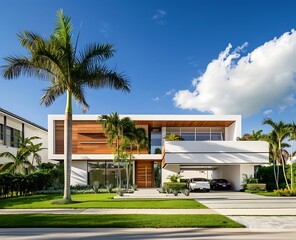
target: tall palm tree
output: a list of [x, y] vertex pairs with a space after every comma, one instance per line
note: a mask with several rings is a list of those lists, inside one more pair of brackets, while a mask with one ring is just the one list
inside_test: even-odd
[[262, 132], [264, 130], [259, 130], [255, 131], [253, 129], [251, 134], [248, 133], [244, 134], [240, 139], [238, 136], [237, 140], [240, 141], [260, 141], [262, 138], [263, 137]]
[[271, 118], [266, 118], [263, 120], [263, 124], [266, 124], [271, 126], [273, 130], [273, 137], [276, 137], [276, 141], [277, 143], [275, 146], [276, 149], [274, 149], [276, 155], [278, 155], [281, 162], [282, 168], [283, 173], [287, 188], [290, 189], [286, 176], [285, 167], [285, 161], [283, 155], [283, 141], [290, 135], [291, 131], [291, 126], [290, 126], [286, 124], [282, 121], [277, 122], [279, 123], [274, 122]]
[[31, 154], [30, 149], [29, 149], [22, 148], [18, 149], [15, 155], [9, 152], [6, 152], [0, 153], [0, 158], [8, 158], [12, 160], [11, 162], [7, 162], [3, 164], [0, 168], [0, 172], [5, 172], [18, 173], [16, 172], [23, 173], [27, 173], [27, 169], [29, 171], [31, 171], [35, 169], [34, 167], [28, 159], [28, 158]]
[[149, 145], [148, 137], [147, 137], [145, 128], [138, 127], [140, 128], [134, 128], [134, 135], [133, 144], [136, 146], [138, 154], [140, 154], [141, 149], [146, 148], [144, 149], [148, 149], [148, 143]]
[[40, 152], [43, 150], [47, 149], [46, 148], [42, 148], [43, 143], [36, 143], [38, 144], [31, 143], [30, 148], [29, 146], [30, 150], [30, 151], [32, 155], [32, 165], [34, 165], [34, 161], [36, 161], [36, 162], [39, 167], [42, 162], [42, 159], [39, 153]]
[[64, 15], [62, 10], [58, 10], [57, 15], [56, 26], [49, 38], [45, 38], [38, 34], [28, 31], [20, 32], [18, 35], [21, 45], [28, 50], [28, 54], [23, 56], [19, 55], [5, 58], [6, 63], [3, 67], [3, 74], [4, 78], [9, 79], [17, 78], [21, 75], [32, 77], [36, 77], [43, 80], [47, 80], [50, 84], [48, 88], [44, 90], [44, 94], [41, 98], [41, 104], [49, 106], [61, 95], [66, 94], [66, 104], [64, 126], [64, 164], [65, 170], [64, 199], [71, 202], [70, 187], [72, 153], [72, 98], [81, 106], [83, 111], [88, 110], [89, 106], [85, 98], [85, 88], [91, 88], [98, 89], [107, 87], [126, 92], [130, 92], [130, 85], [123, 75], [109, 69], [103, 62], [114, 55], [114, 50], [112, 44], [91, 44], [85, 47], [82, 51], [78, 52], [78, 37], [73, 43], [71, 18]]
[[118, 167], [118, 187], [120, 190], [121, 186], [121, 182], [120, 161], [120, 142], [125, 134], [129, 133], [131, 132], [131, 128], [133, 128], [134, 124], [130, 118], [129, 117], [121, 118], [117, 112], [115, 112], [108, 115], [101, 115], [98, 120], [100, 124], [102, 124], [103, 129], [107, 138], [107, 142], [109, 146], [114, 147], [114, 140], [115, 142], [115, 154], [116, 154], [115, 158], [118, 163], [117, 165]]

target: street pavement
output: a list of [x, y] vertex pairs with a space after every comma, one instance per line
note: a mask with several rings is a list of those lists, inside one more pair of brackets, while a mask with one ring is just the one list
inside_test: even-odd
[[35, 229], [25, 228], [26, 229], [21, 228], [17, 229], [0, 229], [0, 238], [4, 240], [52, 240], [67, 239], [76, 240], [74, 239], [85, 240], [101, 239], [108, 240], [115, 239], [126, 240], [124, 239], [132, 240], [165, 239], [173, 240], [178, 239], [199, 239], [210, 240], [208, 239], [238, 240], [242, 239], [247, 240], [254, 239], [258, 240], [262, 239], [275, 240], [295, 240], [296, 231], [267, 229], [262, 230], [242, 229], [232, 229], [188, 228], [176, 228], [172, 229], [156, 228], [137, 228], [133, 229], [115, 228], [46, 228], [39, 228]]

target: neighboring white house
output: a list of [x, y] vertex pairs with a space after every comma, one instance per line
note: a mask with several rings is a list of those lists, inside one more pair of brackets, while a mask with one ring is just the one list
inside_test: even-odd
[[[237, 141], [237, 137], [241, 137], [241, 115], [224, 115], [220, 116], [214, 115], [119, 115], [123, 117], [129, 117], [135, 122], [136, 126], [145, 128], [149, 139], [150, 151], [142, 151], [142, 155], [134, 152], [133, 171], [133, 183], [142, 188], [158, 187], [160, 183], [166, 182], [169, 175], [180, 174], [185, 178], [196, 177], [202, 175], [208, 178], [225, 178], [231, 181], [235, 190], [239, 190], [243, 182], [243, 174], [254, 175], [254, 166], [268, 163], [269, 149], [268, 143], [260, 141]], [[113, 161], [115, 150], [107, 146], [102, 126], [97, 121], [99, 115], [73, 115], [73, 154], [71, 184], [92, 184], [96, 182], [103, 186], [107, 184], [116, 184], [117, 174], [117, 168]], [[48, 115], [48, 159], [53, 160], [63, 161], [63, 133], [64, 115]], [[178, 134], [183, 137], [184, 141], [165, 141], [165, 136], [172, 133]], [[125, 171], [122, 167], [123, 185]]]
[[[5, 152], [10, 152], [15, 155], [18, 149], [17, 140], [17, 134], [23, 137], [31, 137], [36, 136], [41, 138], [33, 141], [37, 143], [43, 142], [42, 147], [47, 148], [47, 129], [19, 116], [8, 111], [4, 109], [0, 108], [0, 153]], [[39, 153], [41, 157], [43, 162], [48, 162], [48, 153], [47, 149], [45, 149]], [[0, 165], [12, 160], [9, 159], [0, 158]]]

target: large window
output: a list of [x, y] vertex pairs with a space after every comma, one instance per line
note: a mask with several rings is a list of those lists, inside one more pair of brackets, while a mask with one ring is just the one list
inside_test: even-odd
[[223, 141], [224, 139], [224, 135], [225, 129], [222, 127], [212, 127], [214, 128], [208, 127], [168, 127], [166, 130], [166, 135], [172, 134], [176, 134], [181, 135], [184, 141]]
[[[159, 152], [160, 149], [161, 152], [162, 146], [162, 134], [160, 129], [158, 128], [156, 129], [152, 129], [150, 136], [151, 142], [150, 141], [151, 145], [151, 154], [154, 154]], [[158, 148], [159, 150], [157, 150]]]
[[[118, 186], [118, 167], [117, 163], [104, 161], [99, 161], [97, 162], [88, 162], [88, 184], [97, 186], [100, 188], [106, 188], [107, 185], [112, 185], [113, 188]], [[121, 186], [123, 187], [127, 184], [126, 171], [124, 167], [124, 163], [120, 163], [121, 182]], [[128, 179], [130, 179], [129, 184], [132, 185], [132, 168], [129, 174], [130, 178]]]
[[4, 125], [2, 124], [0, 124], [0, 143], [3, 144], [4, 136]]

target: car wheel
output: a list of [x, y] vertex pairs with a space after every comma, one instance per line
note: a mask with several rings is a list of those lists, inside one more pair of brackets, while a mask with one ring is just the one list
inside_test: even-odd
[[206, 189], [206, 192], [210, 192], [210, 189]]

